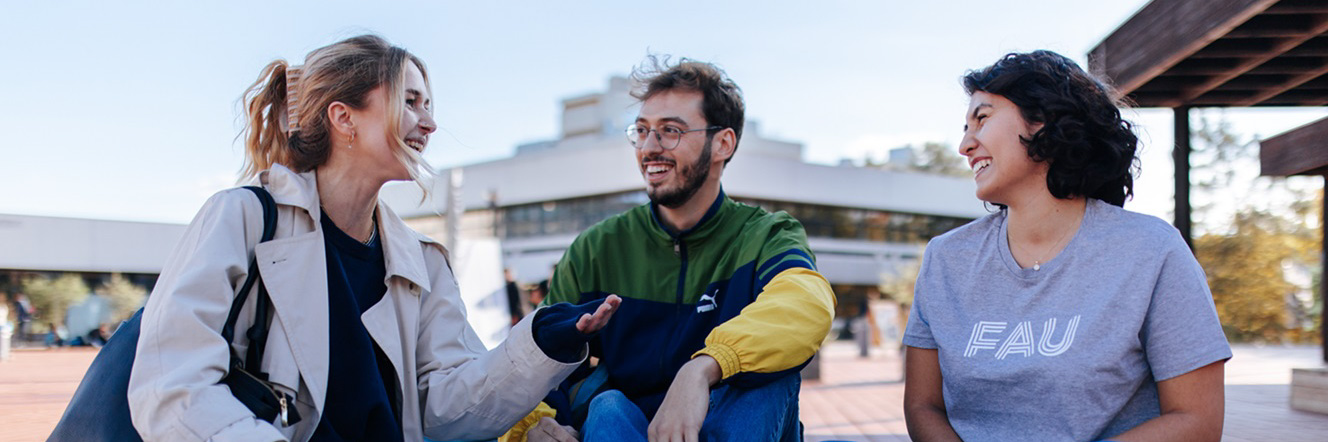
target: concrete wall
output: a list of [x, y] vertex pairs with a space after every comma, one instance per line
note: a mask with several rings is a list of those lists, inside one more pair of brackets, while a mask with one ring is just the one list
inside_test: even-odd
[[47, 271], [151, 273], [159, 273], [167, 257], [183, 234], [186, 226], [178, 224], [131, 222], [0, 214], [0, 269]]

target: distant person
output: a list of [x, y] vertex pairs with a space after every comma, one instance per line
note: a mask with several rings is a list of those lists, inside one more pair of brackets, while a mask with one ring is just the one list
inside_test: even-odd
[[836, 301], [828, 281], [818, 273], [801, 224], [785, 212], [772, 213], [731, 200], [721, 189], [721, 177], [738, 146], [744, 123], [744, 103], [739, 87], [714, 65], [685, 59], [673, 64], [653, 57], [633, 75], [641, 89], [634, 95], [643, 102], [636, 120], [625, 130], [651, 202], [594, 225], [575, 240], [558, 265], [545, 304], [590, 302], [616, 293], [624, 298], [618, 317], [593, 339], [592, 355], [599, 358], [598, 372], [583, 380], [573, 376], [560, 392], [578, 391], [571, 404], [593, 395], [586, 409], [560, 409], [561, 426], [545, 418], [539, 426], [576, 430], [579, 414], [587, 416], [579, 431], [586, 441], [680, 440], [799, 440], [802, 434], [798, 418], [799, 370], [812, 358], [829, 331]]
[[58, 326], [52, 322], [47, 323], [49, 331], [45, 341], [47, 347], [52, 347], [61, 348], [65, 346], [67, 333], [63, 326]]
[[521, 289], [515, 279], [510, 269], [504, 268], [505, 290], [507, 298], [509, 312], [511, 319], [511, 325], [515, 326], [529, 311], [521, 294]]
[[1223, 426], [1223, 364], [1232, 355], [1217, 316], [1203, 270], [1175, 228], [1157, 218], [1121, 209], [1132, 193], [1138, 142], [1131, 123], [1122, 119], [1114, 91], [1064, 56], [1048, 51], [1009, 54], [990, 66], [966, 73], [962, 82], [971, 99], [960, 149], [975, 173], [976, 196], [999, 210], [930, 241], [915, 287], [915, 300], [905, 335], [907, 371], [904, 401], [907, 427], [914, 440], [1016, 441], [1089, 440], [1143, 441], [1220, 439]]
[[9, 312], [9, 302], [0, 303], [0, 361], [4, 361], [9, 360], [10, 356], [14, 330], [14, 326], [10, 319]]
[[856, 347], [857, 346], [860, 358], [868, 358], [871, 344], [874, 327], [872, 323], [873, 317], [870, 311], [868, 301], [865, 296], [859, 300], [857, 314], [851, 319], [850, 323]]
[[31, 330], [31, 325], [34, 315], [34, 310], [29, 299], [26, 294], [18, 293], [14, 302], [18, 327], [17, 336], [19, 340], [26, 340], [30, 338]]
[[529, 291], [527, 300], [530, 306], [538, 306], [547, 295], [549, 288], [549, 280], [545, 279], [540, 281], [533, 289]]
[[109, 326], [103, 323], [96, 328], [89, 331], [85, 337], [85, 341], [87, 344], [97, 348], [104, 346], [110, 336]]
[[[129, 387], [132, 421], [145, 440], [213, 440], [246, 441], [481, 439], [497, 437], [526, 414], [586, 357], [586, 340], [610, 319], [618, 299], [576, 309], [564, 304], [543, 309], [513, 328], [507, 341], [488, 352], [468, 323], [444, 247], [411, 229], [377, 197], [387, 181], [415, 181], [425, 167], [421, 155], [436, 128], [426, 67], [419, 58], [379, 37], [366, 34], [313, 50], [299, 67], [280, 59], [268, 65], [244, 97], [246, 108], [244, 181], [267, 188], [277, 202], [276, 239], [250, 249], [264, 226], [260, 204], [248, 190], [232, 189], [216, 193], [197, 214], [165, 266], [142, 315], [141, 332]], [[257, 296], [248, 296], [235, 343], [224, 342], [219, 334], [240, 283], [245, 280], [251, 253], [257, 257], [274, 312], [262, 366], [282, 407], [281, 418], [259, 419], [220, 382], [228, 369], [231, 350], [243, 355], [250, 340], [241, 337], [251, 322]]]
[[530, 306], [537, 306], [541, 304], [549, 292], [550, 282], [553, 278], [556, 271], [556, 264], [550, 268], [549, 277], [538, 282], [533, 290], [529, 294]]

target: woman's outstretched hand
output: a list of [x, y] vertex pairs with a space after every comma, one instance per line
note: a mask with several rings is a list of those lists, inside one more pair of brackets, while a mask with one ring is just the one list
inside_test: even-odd
[[616, 310], [621, 303], [621, 298], [616, 295], [609, 295], [598, 307], [593, 314], [588, 313], [582, 315], [576, 323], [576, 327], [579, 332], [583, 334], [592, 334], [597, 332], [606, 326]]

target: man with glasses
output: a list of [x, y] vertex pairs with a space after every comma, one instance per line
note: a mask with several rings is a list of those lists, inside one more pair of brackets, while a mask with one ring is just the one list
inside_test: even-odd
[[652, 56], [632, 76], [640, 87], [633, 96], [643, 101], [638, 118], [626, 131], [651, 202], [599, 223], [578, 236], [558, 265], [545, 303], [585, 304], [615, 293], [624, 299], [614, 319], [592, 340], [591, 355], [599, 358], [598, 366], [573, 375], [551, 398], [562, 426], [547, 418], [528, 433], [531, 441], [552, 434], [555, 440], [573, 435], [577, 426], [586, 440], [700, 440], [801, 440], [797, 403], [800, 383], [799, 370], [810, 360], [827, 334], [834, 315], [835, 298], [827, 281], [818, 273], [801, 224], [784, 212], [770, 214], [759, 208], [737, 203], [725, 196], [719, 179], [737, 149], [744, 122], [744, 104], [739, 88], [715, 65], [683, 59], [676, 65]]

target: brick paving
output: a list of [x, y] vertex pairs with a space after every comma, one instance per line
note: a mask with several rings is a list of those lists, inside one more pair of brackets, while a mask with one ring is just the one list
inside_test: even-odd
[[[801, 399], [801, 412], [808, 442], [845, 441], [864, 442], [908, 440], [902, 412], [903, 385], [899, 382], [900, 360], [895, 354], [875, 350], [869, 358], [859, 359], [851, 343], [835, 342], [824, 348], [820, 381], [804, 381]], [[1249, 441], [1328, 442], [1328, 415], [1294, 411], [1288, 407], [1290, 368], [1321, 366], [1318, 347], [1236, 346], [1234, 359], [1227, 365], [1227, 400], [1224, 441]], [[0, 442], [45, 440], [95, 353], [89, 349], [63, 349], [59, 350], [16, 350], [9, 361], [0, 362]]]
[[0, 362], [0, 441], [43, 441], [49, 436], [87, 368], [96, 354], [95, 350], [86, 347], [49, 350], [15, 350], [8, 361]]
[[[807, 440], [815, 442], [837, 440], [864, 442], [908, 440], [902, 412], [903, 385], [899, 382], [900, 358], [891, 352], [873, 351], [868, 359], [857, 358], [857, 349], [847, 342], [834, 342], [823, 349], [822, 380], [805, 382], [802, 390], [801, 405]], [[1289, 406], [1290, 368], [1323, 366], [1318, 346], [1262, 346], [1238, 345], [1233, 347], [1234, 358], [1226, 364], [1226, 413], [1224, 421], [1224, 441], [1245, 442], [1328, 442], [1328, 415], [1292, 410]]]
[[874, 349], [868, 358], [858, 358], [856, 346], [846, 342], [832, 342], [822, 350], [820, 380], [804, 380], [800, 398], [800, 412], [806, 440], [810, 442], [837, 440], [860, 442], [893, 441], [908, 441], [902, 406], [903, 393], [901, 357]]

